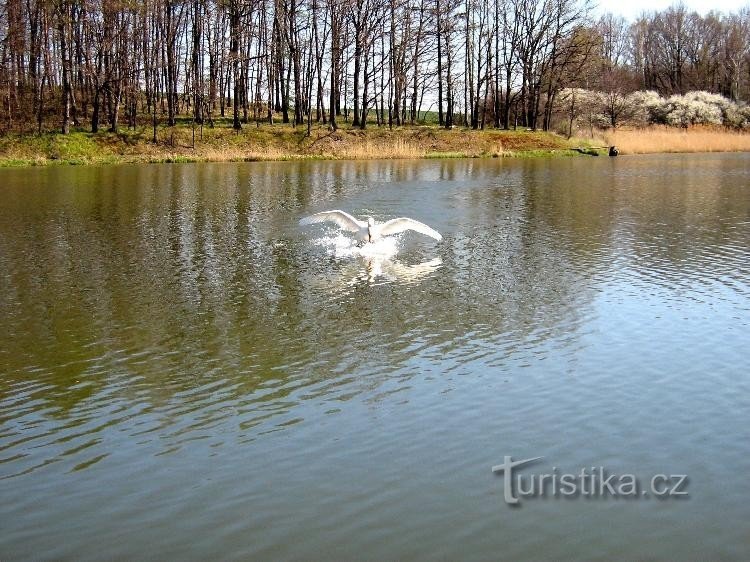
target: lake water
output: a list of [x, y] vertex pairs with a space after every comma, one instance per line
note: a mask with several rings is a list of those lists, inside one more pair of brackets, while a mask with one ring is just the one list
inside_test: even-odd
[[[0, 170], [0, 559], [437, 559], [748, 559], [750, 545], [750, 154], [558, 159], [206, 164]], [[504, 502], [505, 477], [491, 470], [505, 458], [544, 458], [518, 471], [523, 477], [605, 467], [610, 473], [637, 475], [646, 492], [653, 475], [687, 475], [682, 496], [524, 496], [515, 507]], [[329, 226], [298, 227], [299, 217], [333, 207], [382, 220], [405, 214], [441, 231], [442, 243], [410, 233], [375, 253], [353, 248]]]

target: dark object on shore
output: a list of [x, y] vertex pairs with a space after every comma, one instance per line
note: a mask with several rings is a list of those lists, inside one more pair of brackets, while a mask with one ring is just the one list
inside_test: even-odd
[[609, 149], [609, 156], [612, 157], [618, 156], [619, 152], [618, 148], [615, 146], [610, 146]]

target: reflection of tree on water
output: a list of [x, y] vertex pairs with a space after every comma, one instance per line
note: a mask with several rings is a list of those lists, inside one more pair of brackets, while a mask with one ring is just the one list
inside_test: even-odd
[[[446, 365], [478, 361], [491, 369], [506, 370], [512, 358], [533, 350], [556, 355], [585, 320], [601, 279], [612, 279], [615, 259], [627, 258], [633, 271], [658, 269], [677, 282], [684, 271], [748, 270], [737, 249], [747, 242], [748, 199], [738, 195], [740, 187], [715, 171], [719, 184], [687, 189], [650, 187], [653, 181], [620, 174], [611, 161], [575, 161], [502, 162], [340, 163], [201, 166], [159, 166], [23, 171], [39, 175], [38, 187], [7, 187], [0, 213], [0, 317], [6, 335], [0, 344], [0, 401], [4, 423], [25, 416], [30, 426], [7, 431], [1, 443], [40, 438], [45, 429], [70, 438], [76, 426], [81, 440], [96, 433], [107, 405], [118, 403], [125, 413], [111, 419], [134, 433], [130, 413], [147, 440], [206, 433], [219, 424], [244, 433], [280, 423], [302, 400], [340, 401], [413, 382], [427, 367], [442, 374]], [[399, 180], [434, 195], [420, 204], [445, 222], [434, 224], [447, 235], [435, 251], [443, 264], [406, 253], [391, 261], [313, 259], [295, 225], [302, 208], [331, 198], [363, 201], [370, 176], [382, 182], [372, 196], [398, 202]], [[29, 395], [28, 406], [17, 397]]]

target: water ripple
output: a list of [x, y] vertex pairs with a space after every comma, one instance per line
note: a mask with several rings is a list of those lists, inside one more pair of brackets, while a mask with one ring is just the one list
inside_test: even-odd
[[[458, 558], [541, 553], [550, 558], [683, 557], [732, 557], [741, 547], [737, 522], [747, 520], [746, 484], [727, 468], [746, 464], [750, 371], [746, 352], [750, 307], [750, 206], [745, 184], [746, 156], [532, 162], [318, 163], [29, 171], [39, 184], [29, 187], [9, 173], [0, 209], [0, 474], [5, 483], [0, 547], [13, 558], [32, 542], [41, 557], [93, 558], [86, 546], [95, 532], [114, 558], [144, 557], [139, 545], [152, 544], [163, 557], [214, 557], [216, 544], [251, 558], [353, 558], [367, 551], [373, 558]], [[699, 499], [688, 506], [539, 502], [508, 517], [488, 468], [502, 454], [526, 454], [570, 466], [607, 462], [625, 469], [689, 471]], [[441, 245], [407, 235], [362, 249], [332, 230], [311, 239], [296, 226], [300, 215], [331, 205], [384, 218], [401, 214], [418, 217], [445, 234]], [[688, 551], [692, 536], [705, 536], [705, 521], [719, 521], [706, 548]], [[606, 541], [586, 531], [606, 519], [622, 531]], [[459, 548], [463, 540], [477, 546], [472, 553]], [[532, 536], [524, 531], [554, 521]], [[640, 537], [636, 547], [621, 537]]]

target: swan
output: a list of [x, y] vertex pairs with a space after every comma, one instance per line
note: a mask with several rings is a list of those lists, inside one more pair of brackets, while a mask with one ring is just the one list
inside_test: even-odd
[[317, 213], [299, 220], [301, 226], [325, 222], [333, 222], [346, 231], [353, 232], [356, 239], [362, 242], [375, 242], [385, 236], [397, 234], [408, 230], [412, 230], [440, 241], [442, 237], [440, 233], [425, 224], [410, 218], [403, 217], [393, 219], [377, 225], [372, 217], [367, 217], [366, 221], [359, 220], [346, 212], [339, 210], [331, 210]]

